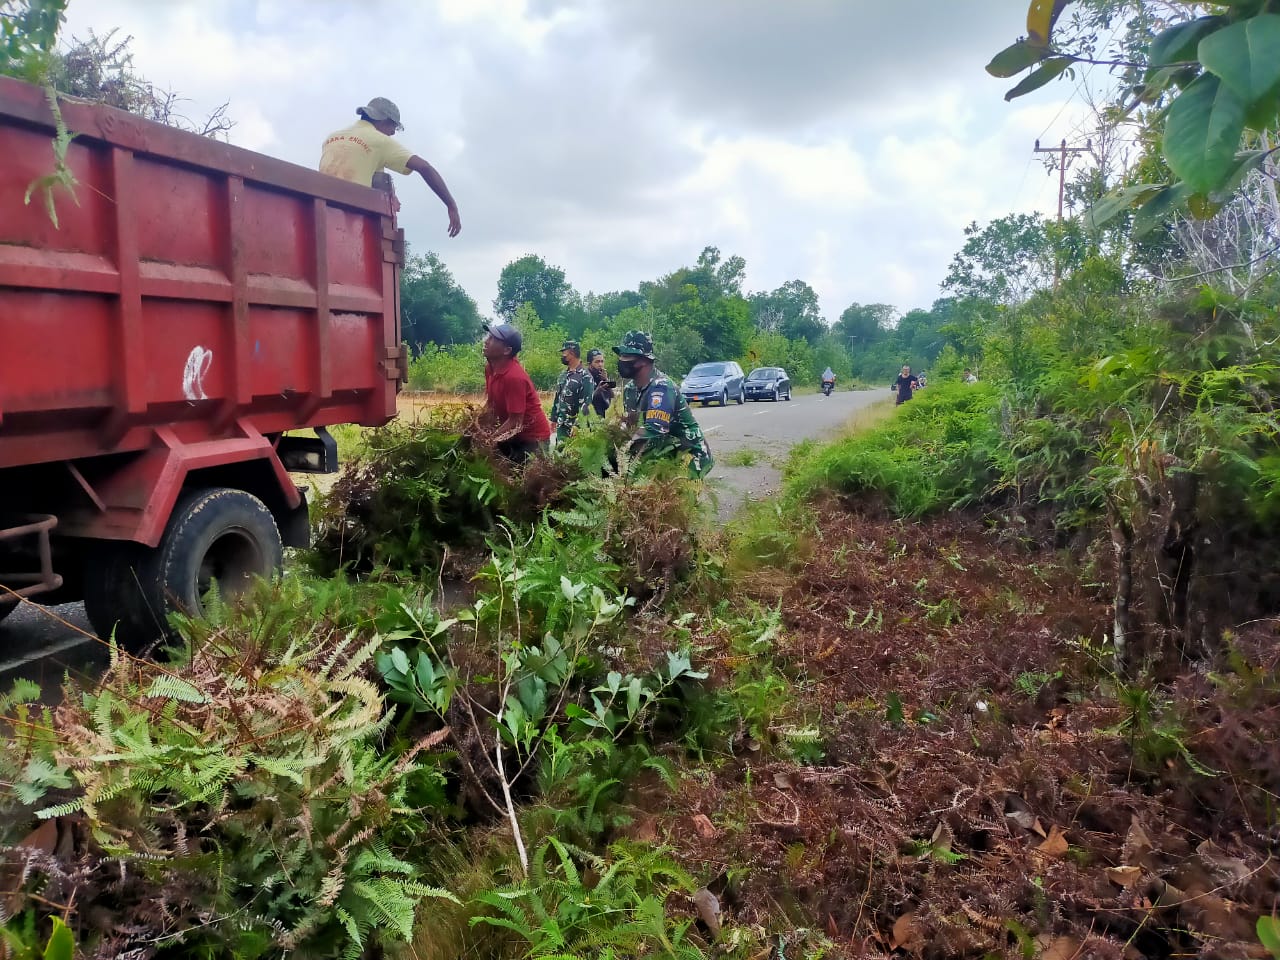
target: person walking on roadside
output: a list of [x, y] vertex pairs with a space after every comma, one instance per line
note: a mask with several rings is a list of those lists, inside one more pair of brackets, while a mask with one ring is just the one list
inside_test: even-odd
[[[387, 98], [375, 97], [366, 105], [355, 110], [360, 119], [352, 125], [330, 134], [323, 142], [319, 167], [320, 172], [371, 187], [376, 174], [385, 169], [403, 175], [417, 172], [446, 207], [448, 214], [448, 236], [456, 237], [461, 229], [458, 207], [442, 177], [431, 164], [394, 139], [394, 134], [402, 128], [399, 107]], [[399, 202], [392, 191], [393, 208], [399, 210]]]
[[674, 382], [657, 368], [653, 342], [648, 332], [633, 330], [625, 334], [620, 344], [611, 348], [618, 357], [618, 374], [628, 381], [623, 394], [624, 413], [628, 424], [634, 431], [629, 453], [643, 459], [689, 455], [689, 473], [691, 478], [702, 478], [715, 466], [709, 446], [687, 402]]
[[580, 344], [574, 340], [566, 340], [562, 342], [561, 361], [567, 368], [559, 377], [549, 419], [555, 430], [556, 445], [569, 438], [573, 433], [579, 418], [586, 410], [594, 388], [594, 381], [580, 358]]
[[608, 378], [605, 368], [605, 358], [603, 352], [597, 348], [591, 348], [587, 354], [587, 370], [593, 381], [594, 389], [591, 398], [591, 408], [600, 418], [605, 416], [613, 400], [615, 383]]
[[482, 348], [486, 360], [485, 381], [486, 404], [480, 418], [480, 438], [492, 444], [500, 454], [516, 463], [523, 463], [531, 456], [545, 451], [551, 434], [551, 426], [529, 376], [517, 358], [522, 346], [522, 335], [513, 325], [505, 323], [484, 323], [486, 335]]
[[903, 365], [894, 385], [897, 391], [896, 404], [900, 405], [912, 399], [913, 393], [919, 386], [917, 378], [913, 376], [909, 365]]

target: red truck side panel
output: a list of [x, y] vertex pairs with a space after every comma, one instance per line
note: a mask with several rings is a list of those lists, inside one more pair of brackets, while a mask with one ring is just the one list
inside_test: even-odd
[[[0, 468], [138, 451], [167, 466], [158, 474], [138, 466], [136, 482], [154, 482], [198, 444], [218, 443], [191, 462], [272, 454], [264, 434], [344, 422], [378, 425], [393, 417], [403, 358], [399, 334], [397, 286], [403, 247], [383, 193], [102, 107], [63, 101], [60, 112], [75, 135], [66, 162], [78, 183], [73, 194], [54, 188], [60, 226], [52, 225], [39, 190], [24, 204], [29, 185], [54, 171], [53, 120], [42, 89], [0, 77]], [[131, 538], [154, 543], [152, 515], [168, 506], [143, 507]]]
[[236, 424], [235, 436], [186, 444], [173, 428], [159, 426], [155, 431], [157, 445], [107, 470], [76, 475], [93, 505], [69, 508], [60, 520], [58, 534], [99, 539], [128, 539], [156, 547], [188, 474], [202, 469], [247, 461], [261, 461], [273, 474], [286, 498], [285, 505], [289, 510], [299, 507], [303, 499], [276, 456], [271, 442], [242, 420]]

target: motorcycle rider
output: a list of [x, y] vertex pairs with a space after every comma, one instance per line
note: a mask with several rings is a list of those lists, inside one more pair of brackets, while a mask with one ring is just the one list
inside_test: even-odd
[[824, 371], [822, 375], [822, 387], [824, 395], [829, 395], [834, 388], [836, 377], [829, 365]]

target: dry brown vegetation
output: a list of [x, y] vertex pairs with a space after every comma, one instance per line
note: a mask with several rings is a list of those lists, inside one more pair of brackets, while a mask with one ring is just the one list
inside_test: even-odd
[[1085, 587], [1073, 561], [990, 529], [976, 516], [953, 515], [923, 522], [902, 522], [828, 506], [816, 526], [825, 532], [816, 556], [785, 589], [774, 663], [797, 679], [791, 714], [817, 720], [824, 757], [805, 766], [754, 745], [683, 780], [680, 794], [671, 803], [638, 798], [637, 835], [671, 843], [720, 893], [730, 922], [776, 926], [778, 914], [823, 930], [846, 956], [1242, 957], [1266, 955], [1253, 930], [1257, 916], [1274, 912], [1280, 887], [1276, 801], [1280, 791], [1280, 696], [1275, 623], [1253, 623], [1234, 638], [1233, 667], [1219, 676], [1189, 666], [1166, 696], [1120, 682], [1098, 651], [1111, 614], [1099, 592]]

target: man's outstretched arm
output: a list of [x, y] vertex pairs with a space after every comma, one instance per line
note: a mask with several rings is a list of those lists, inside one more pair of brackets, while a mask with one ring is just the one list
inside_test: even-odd
[[461, 225], [457, 205], [442, 177], [428, 162], [415, 154], [406, 163], [408, 169], [421, 175], [424, 180], [432, 190], [446, 206], [449, 217], [448, 235], [453, 238], [461, 231]]

